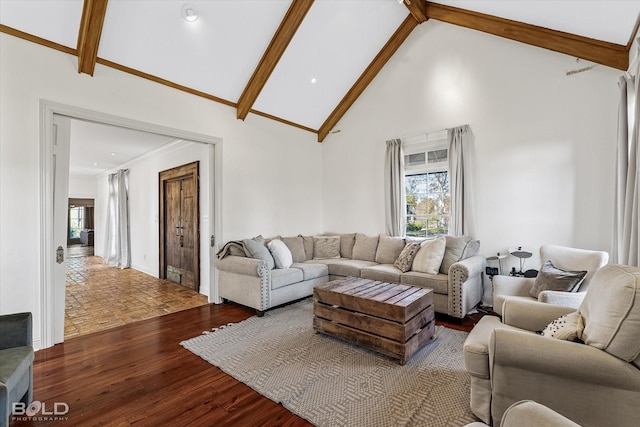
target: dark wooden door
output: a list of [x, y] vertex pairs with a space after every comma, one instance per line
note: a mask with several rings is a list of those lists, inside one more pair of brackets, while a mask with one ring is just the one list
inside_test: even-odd
[[198, 291], [200, 278], [199, 263], [199, 163], [196, 162], [165, 171], [160, 172], [160, 273], [161, 277], [189, 288]]

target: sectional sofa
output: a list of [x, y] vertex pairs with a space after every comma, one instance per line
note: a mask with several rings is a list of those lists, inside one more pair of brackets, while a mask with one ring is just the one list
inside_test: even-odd
[[260, 236], [251, 239], [229, 242], [219, 252], [215, 265], [219, 271], [218, 280], [219, 296], [224, 300], [228, 300], [256, 309], [259, 316], [272, 307], [312, 295], [313, 286], [343, 277], [352, 276], [387, 282], [404, 284], [434, 289], [435, 311], [461, 319], [480, 302], [483, 294], [483, 275], [486, 259], [478, 254], [479, 242], [468, 237], [443, 237], [421, 241], [383, 235], [369, 236], [359, 233], [327, 233], [322, 235], [282, 237], [265, 239]]

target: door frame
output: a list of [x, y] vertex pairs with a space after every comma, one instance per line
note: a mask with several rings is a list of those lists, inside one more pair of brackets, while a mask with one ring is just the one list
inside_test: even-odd
[[55, 166], [52, 161], [54, 142], [54, 115], [67, 116], [74, 119], [83, 120], [167, 136], [186, 141], [209, 144], [210, 165], [213, 165], [213, 174], [208, 170], [210, 184], [209, 231], [215, 238], [216, 243], [213, 247], [208, 245], [209, 250], [210, 270], [209, 303], [221, 303], [218, 295], [217, 272], [213, 265], [215, 254], [219, 248], [219, 242], [223, 242], [222, 229], [222, 138], [159, 125], [51, 101], [40, 98], [39, 105], [40, 116], [39, 120], [40, 130], [39, 136], [40, 190], [39, 198], [41, 202], [39, 227], [40, 247], [40, 310], [41, 336], [39, 348], [46, 348], [63, 341], [63, 333], [64, 325], [54, 325], [54, 275], [53, 275], [55, 252], [54, 248], [53, 205], [54, 178]]

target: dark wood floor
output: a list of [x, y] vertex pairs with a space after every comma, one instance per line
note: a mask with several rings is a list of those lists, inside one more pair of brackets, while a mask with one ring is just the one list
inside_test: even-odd
[[[48, 412], [57, 401], [69, 405], [68, 420], [13, 420], [10, 426], [50, 425], [65, 426], [127, 426], [131, 425], [150, 426], [188, 425], [209, 426], [311, 426], [308, 422], [259, 394], [180, 346], [180, 342], [198, 335], [204, 331], [232, 322], [238, 322], [254, 315], [253, 310], [231, 303], [221, 305], [207, 305], [70, 339], [54, 347], [36, 352], [34, 367], [34, 399], [44, 403]], [[468, 332], [482, 315], [465, 318], [461, 324], [446, 318], [438, 318], [436, 323]]]

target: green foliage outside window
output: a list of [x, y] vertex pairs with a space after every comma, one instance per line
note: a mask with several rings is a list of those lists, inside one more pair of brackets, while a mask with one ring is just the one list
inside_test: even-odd
[[405, 183], [407, 210], [407, 219], [406, 234], [409, 236], [422, 237], [443, 235], [447, 234], [450, 208], [450, 199], [448, 171], [409, 175], [405, 177]]

